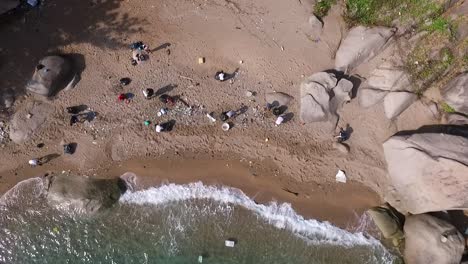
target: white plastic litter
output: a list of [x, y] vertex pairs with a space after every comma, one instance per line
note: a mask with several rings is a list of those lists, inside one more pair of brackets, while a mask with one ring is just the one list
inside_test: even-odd
[[229, 118], [233, 117], [236, 113], [235, 111], [231, 110], [226, 113], [226, 114]]
[[278, 117], [275, 122], [276, 126], [279, 126], [282, 122], [283, 124], [284, 118], [283, 116], [278, 116]]
[[231, 128], [230, 127], [229, 123], [223, 123], [222, 125], [222, 129], [223, 131], [227, 131]]
[[345, 174], [344, 171], [340, 170], [338, 170], [338, 173], [336, 175], [336, 182], [346, 183], [347, 179]]
[[198, 256], [198, 263], [202, 263], [203, 261], [203, 256], [199, 255], [201, 256]]
[[234, 247], [235, 245], [235, 241], [230, 240], [226, 240], [225, 242], [225, 246], [228, 247]]
[[32, 166], [37, 166], [38, 164], [38, 160], [36, 159], [31, 159], [31, 161], [30, 159], [28, 163]]
[[212, 122], [216, 122], [216, 119], [209, 113], [208, 112], [207, 116], [210, 120]]

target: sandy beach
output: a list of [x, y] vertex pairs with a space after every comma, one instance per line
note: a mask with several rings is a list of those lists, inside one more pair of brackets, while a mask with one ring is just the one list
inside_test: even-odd
[[[6, 62], [0, 69], [0, 80], [19, 96], [12, 109], [2, 114], [2, 120], [8, 123], [9, 115], [34, 101], [44, 102], [52, 113], [30, 139], [19, 145], [7, 140], [0, 145], [0, 191], [5, 192], [22, 179], [65, 170], [93, 177], [117, 177], [126, 172], [135, 172], [145, 187], [165, 181], [183, 183], [202, 180], [205, 184], [222, 184], [240, 188], [259, 202], [274, 200], [291, 203], [304, 216], [330, 221], [344, 228], [367, 208], [379, 204], [383, 180], [386, 174], [381, 143], [398, 130], [416, 128], [425, 121], [424, 117], [411, 121], [418, 109], [414, 106], [400, 116], [397, 122], [386, 120], [381, 106], [365, 110], [359, 107], [356, 101], [346, 104], [340, 113], [339, 127], [351, 126], [353, 132], [348, 142], [352, 151], [347, 155], [333, 148], [335, 129], [330, 123], [302, 124], [298, 116], [299, 85], [303, 78], [315, 72], [333, 68], [334, 53], [346, 28], [340, 14], [340, 5], [334, 6], [326, 20], [321, 39], [312, 42], [308, 36], [307, 21], [313, 6], [307, 1], [289, 1], [272, 5], [269, 1], [186, 1], [72, 1], [47, 1], [38, 9], [19, 17], [8, 18], [0, 27], [0, 32], [9, 36], [7, 41], [2, 41], [1, 58]], [[55, 53], [72, 54], [81, 59], [83, 71], [76, 87], [49, 100], [25, 94], [24, 87], [40, 57]], [[284, 92], [295, 98], [287, 110], [294, 118], [276, 127], [274, 115], [265, 110], [265, 94], [274, 91]], [[166, 116], [157, 117], [156, 113], [164, 106], [158, 99], [146, 100], [141, 93], [144, 88], [152, 88], [180, 98], [188, 104], [177, 103]], [[129, 44], [141, 40], [148, 44], [153, 51], [149, 60], [137, 66], [131, 66]], [[83, 104], [98, 115], [93, 121], [69, 126], [70, 117], [65, 108]], [[221, 122], [211, 123], [205, 113], [245, 109], [232, 120], [233, 126], [228, 132], [221, 131]], [[62, 143], [77, 143], [74, 155], [63, 155], [40, 167], [31, 168], [28, 164], [29, 159], [55, 153], [63, 154]], [[166, 133], [155, 133], [153, 124], [175, 119], [174, 130]], [[214, 79], [214, 73], [219, 70], [238, 74], [230, 81], [220, 83]], [[345, 171], [349, 181], [345, 184], [334, 182], [338, 169]], [[118, 102], [117, 97], [121, 93], [135, 94], [129, 103]], [[124, 77], [132, 78], [129, 86], [121, 86], [118, 81]], [[47, 40], [30, 45], [30, 38]], [[83, 13], [88, 13], [88, 20], [79, 19]], [[153, 123], [148, 127], [142, 123], [148, 119]], [[200, 57], [206, 58], [204, 64], [197, 63]], [[256, 95], [248, 98], [247, 91]]]

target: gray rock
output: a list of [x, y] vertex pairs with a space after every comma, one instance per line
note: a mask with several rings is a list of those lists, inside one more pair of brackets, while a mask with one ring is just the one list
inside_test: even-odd
[[338, 109], [345, 103], [351, 101], [351, 94], [353, 87], [353, 83], [350, 81], [346, 79], [341, 79], [333, 90], [334, 95], [331, 100], [331, 108], [336, 111]]
[[61, 90], [65, 88], [73, 82], [74, 75], [72, 71], [72, 66], [70, 61], [64, 57], [60, 56], [49, 56], [40, 60], [31, 79], [28, 83], [26, 87], [27, 90], [33, 93], [48, 97], [49, 96], [53, 96]]
[[334, 142], [333, 145], [332, 145], [334, 149], [336, 149], [341, 152], [345, 154], [348, 154], [350, 150], [350, 148], [347, 144], [336, 142]]
[[384, 98], [389, 92], [390, 91], [381, 90], [368, 87], [364, 88], [359, 89], [358, 94], [358, 101], [361, 107], [368, 108], [375, 105], [384, 99]]
[[325, 121], [328, 119], [329, 112], [328, 109], [324, 109], [324, 107], [319, 103], [321, 102], [317, 102], [313, 96], [309, 94], [308, 94], [300, 98], [302, 99], [301, 100], [300, 115], [302, 121], [306, 123], [314, 122]]
[[394, 29], [383, 27], [368, 28], [363, 26], [358, 26], [351, 29], [346, 37], [342, 42], [336, 53], [335, 62], [335, 69], [346, 72], [348, 72], [362, 63], [372, 58], [381, 51], [390, 38], [394, 35], [395, 31]]
[[316, 39], [322, 34], [323, 26], [323, 22], [314, 15], [311, 15], [309, 18], [308, 23], [310, 31], [310, 35], [315, 39]]
[[344, 103], [350, 101], [351, 99], [350, 95], [354, 85], [347, 79], [341, 79], [337, 84], [337, 79], [333, 73], [320, 72], [312, 75], [303, 82], [301, 84], [301, 105], [300, 114], [302, 121], [307, 123], [312, 122], [330, 121], [336, 125], [338, 118], [338, 111]]
[[465, 242], [462, 235], [458, 232], [454, 226], [442, 220], [426, 214], [421, 215], [412, 215], [407, 217], [404, 225], [405, 243], [404, 258], [406, 264], [426, 264], [430, 263], [445, 264], [460, 264], [465, 246]]
[[384, 101], [384, 106], [385, 114], [388, 119], [392, 119], [398, 116], [399, 115], [410, 106], [413, 102], [417, 100], [417, 95], [413, 93], [409, 92], [390, 92], [385, 96]]
[[447, 104], [454, 108], [458, 112], [468, 114], [468, 73], [464, 73], [459, 75], [454, 79], [447, 84], [441, 92], [443, 97]]
[[265, 94], [265, 96], [266, 102], [270, 104], [275, 104], [273, 103], [277, 102], [279, 106], [283, 105], [287, 106], [294, 98], [291, 96], [285, 93], [281, 92], [273, 92]]
[[47, 118], [53, 111], [52, 106], [42, 102], [33, 101], [35, 102], [29, 102], [15, 113], [11, 122], [9, 135], [12, 141], [18, 144], [23, 142], [29, 139], [33, 134], [37, 133], [38, 130], [47, 119]]
[[12, 93], [5, 93], [2, 98], [4, 107], [6, 108], [10, 108], [13, 104], [15, 100], [15, 98]]
[[302, 121], [307, 123], [312, 122], [317, 122], [324, 121], [328, 120], [330, 113], [330, 96], [329, 94], [336, 85], [337, 84], [337, 80], [334, 74], [322, 72], [318, 72], [308, 77], [305, 81], [301, 83], [300, 89], [301, 99], [301, 105], [300, 114]]
[[379, 206], [371, 208], [367, 212], [371, 217], [373, 221], [378, 228], [386, 239], [392, 239], [395, 246], [398, 246], [403, 239], [404, 239], [404, 235], [402, 230], [403, 226], [400, 220], [393, 210], [384, 204], [383, 206]]
[[464, 116], [465, 115], [455, 114], [448, 114], [446, 117], [447, 123], [453, 125], [468, 125], [468, 117]]
[[71, 206], [71, 208], [80, 212], [90, 213], [94, 213], [102, 209], [108, 208], [117, 202], [121, 194], [126, 191], [126, 186], [124, 181], [119, 178], [115, 179], [97, 179], [71, 175], [60, 174], [60, 175], [49, 177], [47, 196], [48, 202], [54, 205], [66, 205]]
[[7, 12], [16, 7], [20, 4], [20, 1], [18, 0], [1, 0], [0, 3], [0, 14], [6, 13]]
[[411, 87], [409, 75], [405, 71], [400, 68], [394, 67], [387, 63], [380, 66], [372, 72], [370, 77], [368, 78], [366, 86], [381, 90], [390, 91], [413, 91], [413, 88]]
[[468, 208], [468, 160], [468, 138], [463, 136], [461, 132], [468, 133], [468, 129], [460, 130], [444, 130], [436, 131], [434, 127], [433, 133], [423, 133], [406, 135], [402, 134], [393, 136], [383, 144], [384, 152], [388, 170], [388, 183], [390, 192], [386, 192], [386, 199], [399, 211], [405, 214], [409, 213], [416, 214], [438, 211]]

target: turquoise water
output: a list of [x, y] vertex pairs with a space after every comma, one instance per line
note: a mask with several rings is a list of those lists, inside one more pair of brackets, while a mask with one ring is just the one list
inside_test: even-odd
[[[315, 263], [320, 264], [343, 263], [393, 263], [394, 259], [377, 240], [358, 233], [354, 234], [314, 220], [306, 220], [296, 214], [288, 204], [258, 205], [238, 190], [224, 187], [206, 186], [200, 183], [185, 185], [165, 185], [143, 191], [126, 193], [120, 200], [119, 204], [107, 211], [93, 216], [83, 215], [64, 205], [61, 209], [47, 205], [41, 179], [33, 179], [22, 183], [14, 189], [3, 196], [0, 201], [0, 263], [199, 263], [199, 259], [204, 263]], [[224, 243], [227, 238], [237, 241], [234, 248], [225, 247]]]

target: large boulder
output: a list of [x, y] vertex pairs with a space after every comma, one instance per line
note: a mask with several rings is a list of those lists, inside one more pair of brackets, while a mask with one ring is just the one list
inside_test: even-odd
[[47, 56], [39, 61], [39, 62], [36, 66], [35, 71], [31, 79], [28, 83], [26, 87], [27, 90], [33, 93], [48, 97], [53, 96], [61, 90], [65, 88], [73, 83], [74, 77], [71, 61], [69, 59], [62, 56]]
[[94, 213], [102, 209], [108, 208], [117, 202], [120, 197], [126, 190], [126, 186], [125, 181], [119, 178], [115, 179], [98, 179], [79, 176], [60, 174], [60, 175], [49, 177], [47, 196], [49, 203], [61, 206], [66, 205], [75, 210], [86, 213]]
[[468, 114], [468, 73], [465, 73], [458, 76], [447, 84], [443, 90], [442, 88], [442, 95], [447, 104], [454, 108], [458, 112]]
[[414, 89], [410, 81], [409, 75], [400, 67], [396, 67], [390, 63], [385, 63], [380, 66], [371, 72], [370, 76], [359, 91], [358, 96], [359, 103], [362, 107], [367, 108], [377, 104], [383, 100], [386, 117], [389, 119], [393, 119], [399, 115], [415, 101], [417, 100], [417, 95], [413, 93]]
[[312, 122], [327, 121], [330, 114], [330, 93], [337, 83], [337, 79], [333, 73], [320, 72], [312, 75], [302, 82], [300, 87], [301, 101], [301, 105], [300, 114], [302, 121], [307, 123]]
[[388, 119], [393, 119], [399, 115], [410, 106], [413, 102], [417, 100], [417, 95], [413, 93], [409, 92], [402, 91], [400, 92], [391, 92], [385, 96], [384, 101], [384, 108], [385, 114]]
[[367, 212], [371, 217], [373, 221], [382, 233], [385, 239], [391, 239], [394, 245], [397, 247], [404, 238], [404, 235], [402, 230], [403, 226], [402, 222], [399, 218], [394, 210], [385, 205], [382, 206], [379, 206], [371, 208]]
[[312, 75], [302, 82], [300, 88], [301, 99], [300, 114], [301, 120], [306, 123], [326, 121], [330, 121], [336, 125], [338, 118], [338, 110], [342, 107], [344, 103], [351, 100], [351, 92], [353, 88], [352, 82], [346, 79], [337, 80], [336, 76], [332, 73], [320, 72]]
[[384, 152], [388, 168], [388, 177], [390, 192], [386, 193], [386, 199], [399, 211], [405, 214], [409, 213], [418, 214], [429, 212], [455, 209], [468, 208], [468, 159], [468, 129], [461, 127], [454, 128], [441, 126], [437, 132], [435, 128], [430, 128], [432, 132], [422, 132], [417, 134], [401, 133], [391, 137], [383, 144]]
[[381, 51], [390, 38], [394, 35], [395, 31], [394, 29], [383, 27], [368, 28], [363, 26], [358, 26], [351, 29], [345, 39], [342, 41], [340, 46], [337, 51], [335, 59], [335, 69], [346, 72], [350, 71], [362, 63], [374, 57], [377, 53]]
[[26, 104], [15, 113], [11, 122], [9, 136], [12, 141], [18, 144], [28, 140], [33, 134], [37, 133], [38, 130], [43, 124], [47, 119], [48, 116], [54, 112], [53, 107], [46, 103], [35, 101]]
[[410, 264], [426, 264], [430, 263], [445, 264], [459, 264], [462, 258], [465, 242], [462, 235], [458, 232], [454, 226], [442, 220], [426, 214], [414, 215], [407, 217], [404, 225], [405, 243], [404, 255], [405, 263]]
[[0, 14], [2, 14], [11, 10], [12, 9], [16, 8], [20, 3], [20, 1], [18, 0], [1, 0], [0, 3]]

